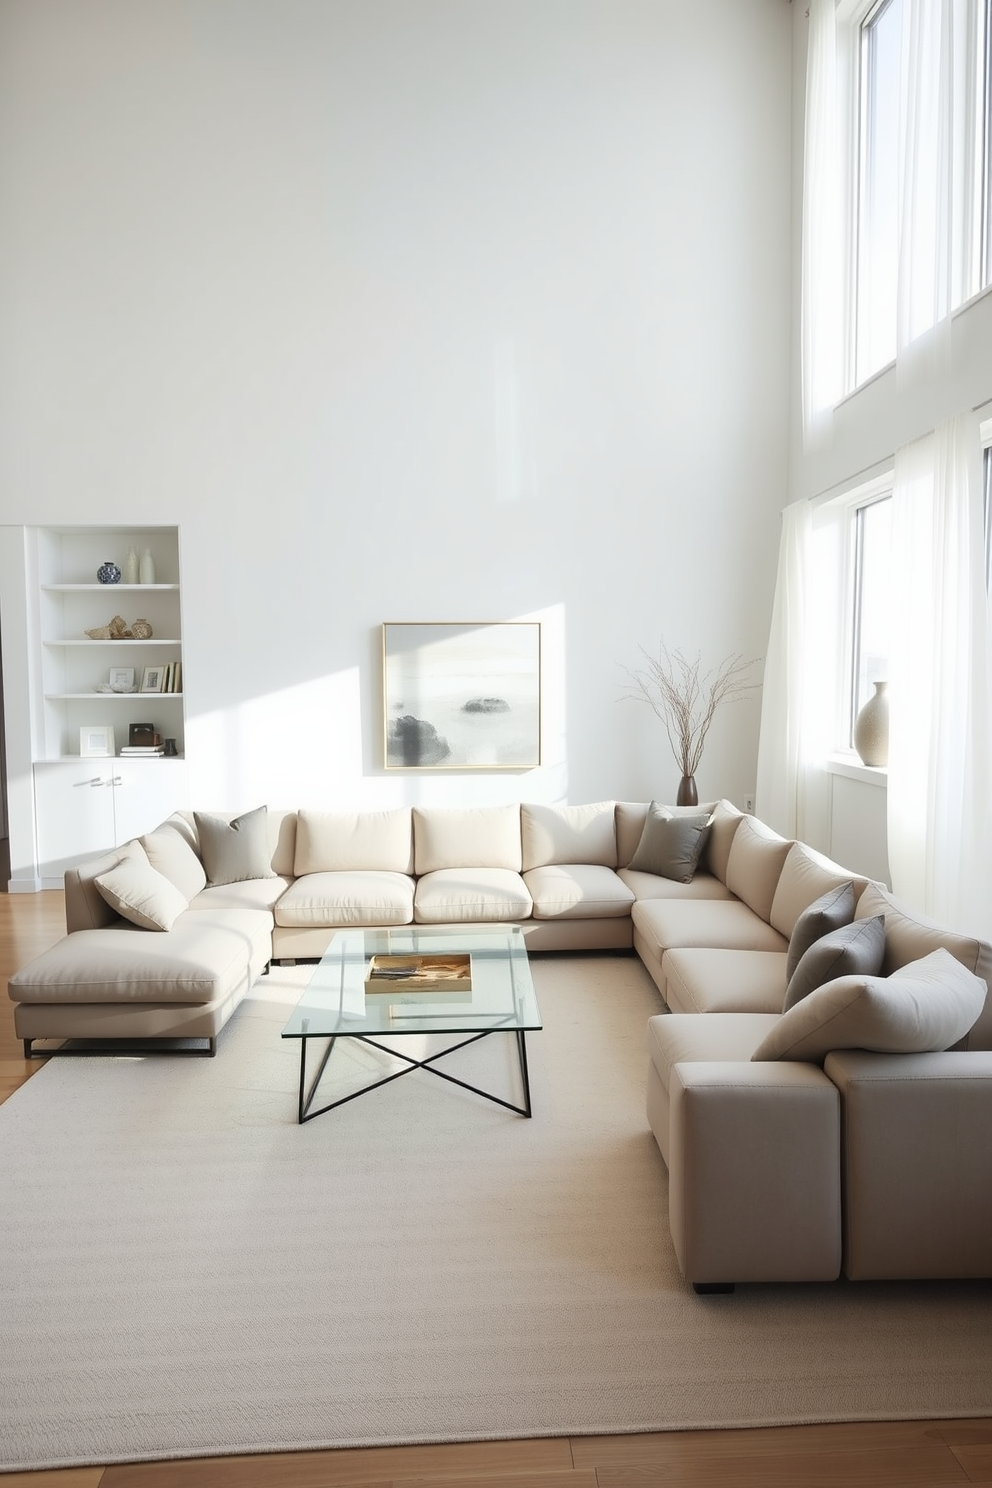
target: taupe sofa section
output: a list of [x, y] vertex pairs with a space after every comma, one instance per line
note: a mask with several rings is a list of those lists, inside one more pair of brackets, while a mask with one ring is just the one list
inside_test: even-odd
[[[636, 903], [632, 911], [636, 944], [672, 1012], [649, 1019], [647, 1114], [670, 1178], [669, 1217], [675, 1249], [684, 1275], [699, 1290], [724, 1290], [737, 1283], [855, 1279], [986, 1277], [992, 1275], [992, 1010], [992, 948], [984, 941], [944, 929], [909, 911], [882, 886], [856, 877], [803, 845], [785, 841], [749, 817], [737, 824], [725, 876], [742, 897], [723, 904]], [[941, 948], [977, 979], [979, 1016], [952, 1050], [906, 1054], [839, 1048], [821, 1060], [752, 1058], [782, 1018], [789, 939], [805, 906], [846, 881], [854, 885], [856, 921], [882, 916], [886, 934], [881, 975], [887, 978]]]

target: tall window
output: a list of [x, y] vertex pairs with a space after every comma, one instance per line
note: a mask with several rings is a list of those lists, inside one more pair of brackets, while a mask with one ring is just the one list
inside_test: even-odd
[[904, 0], [878, 0], [860, 27], [859, 175], [857, 233], [855, 380], [859, 384], [896, 356], [896, 306], [899, 235], [899, 153], [900, 85]]
[[854, 509], [852, 521], [853, 560], [850, 712], [849, 725], [853, 736], [853, 725], [859, 711], [872, 694], [874, 682], [888, 680], [889, 643], [889, 618], [891, 611], [890, 566], [892, 500], [890, 495]]

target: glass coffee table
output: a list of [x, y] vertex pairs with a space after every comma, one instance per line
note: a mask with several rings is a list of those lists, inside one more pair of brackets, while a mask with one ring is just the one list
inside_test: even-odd
[[[304, 1122], [416, 1070], [424, 1070], [524, 1116], [532, 1115], [525, 1034], [543, 1028], [521, 928], [509, 926], [467, 930], [406, 926], [393, 929], [339, 931], [331, 941], [281, 1037], [300, 1039], [299, 1123]], [[436, 1062], [475, 1042], [501, 1032], [515, 1035], [524, 1102], [520, 1106], [438, 1068]], [[358, 1040], [403, 1061], [405, 1067], [317, 1107], [313, 1106], [322, 1077], [338, 1038]], [[462, 1038], [421, 1059], [405, 1054], [397, 1044], [405, 1035], [464, 1034]], [[316, 1039], [328, 1041], [308, 1076], [308, 1044]], [[378, 1042], [388, 1035], [390, 1045]]]

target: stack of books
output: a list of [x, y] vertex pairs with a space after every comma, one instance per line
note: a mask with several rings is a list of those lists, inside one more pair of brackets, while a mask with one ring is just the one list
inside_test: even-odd
[[164, 671], [162, 693], [180, 693], [182, 689], [182, 661], [174, 661], [166, 664]]
[[164, 755], [164, 747], [160, 745], [158, 746], [134, 746], [128, 745], [121, 748], [120, 752], [121, 756], [136, 757], [155, 757]]

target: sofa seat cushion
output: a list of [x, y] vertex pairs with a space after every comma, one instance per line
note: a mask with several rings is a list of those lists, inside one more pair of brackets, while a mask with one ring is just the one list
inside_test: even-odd
[[624, 917], [629, 914], [634, 895], [611, 868], [593, 864], [557, 864], [530, 869], [522, 876], [533, 902], [533, 917], [540, 919], [571, 919]]
[[714, 875], [699, 870], [687, 884], [654, 874], [626, 868], [618, 869], [618, 876], [632, 892], [635, 899], [687, 899], [730, 900], [734, 898], [732, 892]]
[[636, 901], [631, 910], [633, 923], [645, 943], [659, 959], [664, 951], [680, 947], [773, 951], [787, 951], [788, 941], [739, 900], [652, 899]]
[[273, 906], [291, 885], [292, 879], [281, 876], [264, 879], [243, 881], [224, 885], [209, 885], [190, 901], [190, 911], [204, 910], [213, 911], [230, 908], [250, 909], [268, 913], [270, 926], [274, 923]]
[[666, 1091], [670, 1090], [671, 1071], [677, 1063], [685, 1061], [723, 1061], [748, 1062], [763, 1039], [780, 1019], [781, 1014], [737, 1013], [715, 1013], [706, 1017], [674, 1013], [653, 1016], [647, 1022], [647, 1040], [649, 1056]]
[[706, 948], [685, 948], [667, 951], [663, 959], [663, 969], [666, 979], [666, 1000], [673, 1013], [775, 1013], [781, 1011], [786, 982], [786, 952]]
[[402, 925], [413, 920], [414, 883], [409, 875], [393, 871], [356, 870], [309, 873], [297, 879], [275, 904], [275, 923], [283, 927]]
[[72, 932], [15, 974], [8, 983], [9, 996], [16, 1002], [57, 1004], [140, 1003], [206, 1004], [237, 992], [247, 976], [261, 970], [268, 959], [271, 916], [250, 910], [226, 910], [221, 917], [186, 910], [168, 933], [138, 929], [129, 925]]
[[512, 921], [529, 918], [532, 911], [532, 899], [520, 873], [504, 868], [450, 868], [429, 872], [418, 879], [414, 901], [414, 919], [421, 923]]

